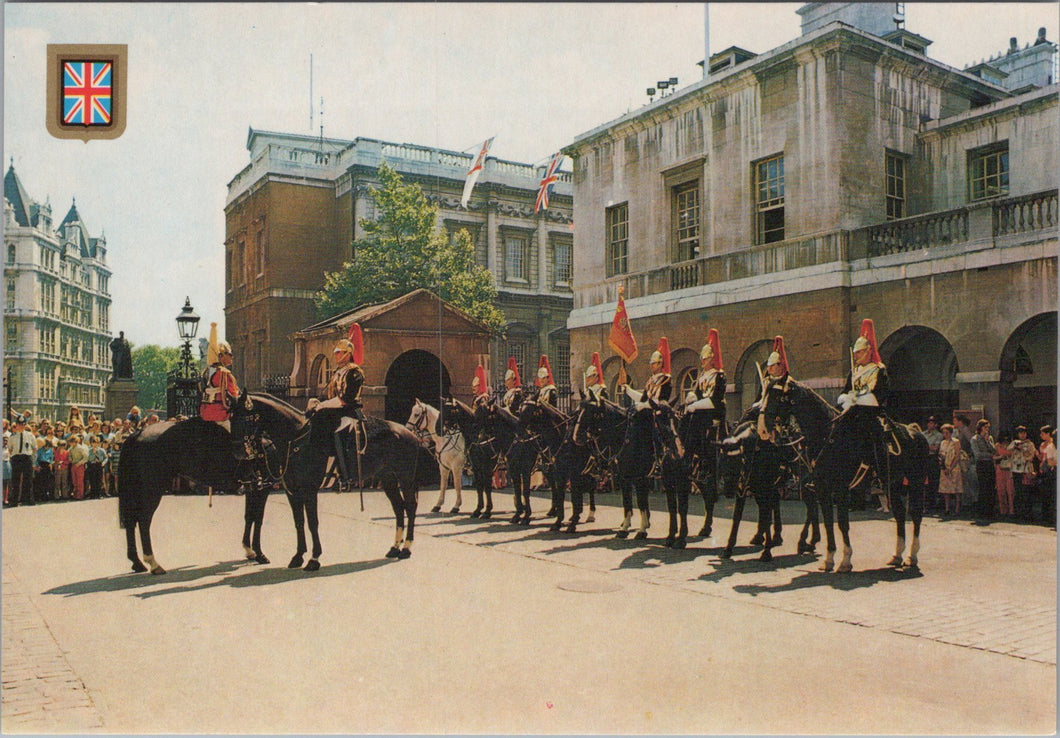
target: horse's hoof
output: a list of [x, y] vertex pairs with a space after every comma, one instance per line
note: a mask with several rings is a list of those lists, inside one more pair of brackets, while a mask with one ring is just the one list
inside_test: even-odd
[[727, 548], [722, 551], [719, 558], [726, 559], [732, 559], [732, 549]]
[[759, 560], [765, 562], [769, 562], [773, 560], [773, 557], [769, 548], [765, 548], [760, 556]]
[[842, 563], [836, 569], [837, 573], [848, 573], [853, 571], [852, 563]]
[[898, 567], [902, 566], [902, 559], [899, 555], [895, 555], [887, 562], [887, 566]]
[[401, 552], [400, 549], [393, 545], [386, 554], [386, 558], [398, 558]]
[[318, 560], [314, 558], [315, 559], [310, 559], [304, 568], [304, 571], [311, 572], [316, 571], [320, 569], [320, 564]]
[[132, 563], [132, 571], [138, 573], [143, 573], [148, 571], [147, 567], [138, 560]]
[[781, 536], [777, 535], [772, 538], [772, 547], [778, 547], [783, 544], [783, 540]]
[[647, 539], [647, 531], [641, 530], [636, 532], [634, 536], [634, 540], [642, 540]]
[[559, 532], [562, 528], [562, 524], [559, 520], [550, 526], [549, 529], [550, 532]]
[[441, 506], [439, 505], [435, 505], [431, 510], [432, 513], [436, 513], [440, 512], [441, 508]]
[[478, 518], [482, 515], [482, 511], [480, 509], [476, 509], [470, 514], [470, 518]]
[[804, 542], [799, 542], [797, 549], [798, 554], [810, 553], [814, 553], [814, 547]]
[[520, 525], [525, 526], [529, 526], [531, 522], [531, 515], [528, 511], [520, 521]]
[[909, 558], [904, 562], [904, 567], [908, 569], [918, 569], [918, 563], [916, 559]]
[[762, 545], [764, 541], [764, 536], [761, 534], [756, 534], [750, 539], [749, 545]]
[[401, 549], [399, 553], [397, 558], [401, 560], [408, 559], [411, 557], [411, 549], [405, 548], [406, 549]]
[[565, 532], [569, 534], [573, 534], [577, 532], [577, 523], [571, 523], [566, 527]]
[[304, 556], [301, 554], [296, 554], [290, 561], [287, 568], [301, 568], [304, 562]]
[[554, 506], [549, 509], [546, 517], [556, 517], [560, 515], [560, 511]]
[[521, 512], [517, 512], [510, 520], [510, 524], [516, 525], [520, 524], [522, 517]]
[[257, 555], [253, 548], [246, 545], [244, 545], [245, 556], [247, 560], [251, 560], [255, 559], [256, 555]]
[[627, 530], [620, 530], [616, 532], [616, 538], [624, 539], [628, 537], [629, 535], [629, 531]]
[[673, 536], [668, 536], [663, 542], [664, 547], [672, 548], [674, 545], [675, 539]]
[[457, 514], [461, 511], [459, 506], [455, 506], [448, 512], [451, 514]]
[[149, 572], [153, 575], [162, 575], [166, 573], [166, 570], [161, 566], [156, 564]]
[[834, 567], [834, 563], [825, 561], [820, 565], [819, 570], [825, 572], [831, 572]]
[[595, 520], [595, 515], [592, 511], [588, 516], [585, 521], [587, 523], [594, 523], [596, 519]]
[[674, 542], [672, 547], [679, 550], [686, 548], [686, 539], [682, 537], [678, 537]]
[[253, 559], [256, 563], [261, 564], [267, 564], [271, 563], [269, 559], [263, 554], [259, 554]]
[[706, 538], [710, 537], [712, 533], [712, 526], [705, 526], [699, 531], [698, 535], [699, 537]]
[[492, 514], [493, 513], [489, 510], [485, 510], [479, 517], [483, 520], [487, 520], [491, 518]]

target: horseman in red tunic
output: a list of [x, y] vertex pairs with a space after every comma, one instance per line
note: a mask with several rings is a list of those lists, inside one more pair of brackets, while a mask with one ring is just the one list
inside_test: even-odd
[[200, 382], [201, 399], [198, 413], [204, 420], [214, 422], [230, 432], [230, 409], [232, 400], [239, 396], [239, 389], [230, 368], [233, 362], [232, 348], [226, 341], [217, 341], [217, 323], [211, 323], [211, 327], [208, 348], [208, 365], [201, 375]]
[[[361, 365], [363, 361], [363, 339], [360, 327], [356, 322], [350, 326], [347, 338], [337, 341], [333, 349], [333, 356], [336, 368], [328, 384], [324, 402], [314, 398], [307, 405], [306, 417], [312, 417], [319, 414], [327, 419], [329, 425], [335, 425], [334, 434], [337, 460], [342, 477], [349, 482], [355, 479], [354, 472], [359, 469], [359, 438], [363, 438], [363, 425], [364, 417], [361, 410], [360, 392], [366, 378]], [[321, 421], [315, 418], [315, 424]]]

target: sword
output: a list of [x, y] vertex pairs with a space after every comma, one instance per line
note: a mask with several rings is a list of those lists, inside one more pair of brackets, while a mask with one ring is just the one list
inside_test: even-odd
[[360, 488], [360, 510], [364, 513], [364, 503], [363, 499], [364, 489], [364, 483], [362, 471], [361, 456], [360, 442], [358, 437], [363, 430], [361, 429], [362, 421], [357, 421], [354, 426], [355, 433], [354, 435], [358, 480]]

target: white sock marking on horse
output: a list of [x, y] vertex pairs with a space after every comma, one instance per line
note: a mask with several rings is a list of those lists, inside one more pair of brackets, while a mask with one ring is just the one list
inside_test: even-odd
[[394, 547], [400, 547], [400, 545], [404, 539], [404, 527], [397, 527], [395, 532], [395, 536]]
[[646, 531], [649, 527], [649, 514], [644, 511], [640, 511], [641, 523], [638, 531]]
[[149, 570], [153, 571], [153, 570], [161, 568], [161, 567], [156, 560], [153, 555], [144, 555], [143, 559]]
[[900, 559], [904, 553], [905, 547], [906, 542], [904, 537], [897, 537], [896, 542], [895, 557]]
[[916, 566], [918, 563], [918, 554], [920, 545], [918, 536], [914, 535], [910, 548], [910, 554], [906, 564], [908, 566]]
[[625, 513], [623, 520], [620, 526], [620, 530], [625, 531], [629, 530], [631, 526], [631, 521], [632, 513]]

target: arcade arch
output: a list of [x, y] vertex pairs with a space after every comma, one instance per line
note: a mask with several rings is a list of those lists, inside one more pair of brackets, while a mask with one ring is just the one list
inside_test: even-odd
[[940, 333], [926, 326], [914, 325], [902, 327], [888, 336], [878, 347], [890, 381], [887, 405], [889, 415], [900, 422], [916, 422], [924, 426], [927, 417], [931, 415], [947, 418], [959, 407], [960, 398], [956, 376], [959, 369], [955, 351], [947, 339]]
[[[739, 419], [749, 406], [756, 401], [761, 393], [761, 381], [756, 364], [764, 367], [772, 350], [773, 339], [762, 339], [752, 344], [745, 350], [737, 364], [735, 373], [736, 397], [740, 407], [731, 408], [728, 413], [729, 419]], [[792, 357], [790, 351], [786, 351], [790, 367], [794, 376], [794, 370], [791, 366]]]
[[449, 372], [437, 356], [430, 352], [420, 349], [413, 349], [400, 354], [391, 364], [386, 373], [385, 419], [401, 424], [408, 420], [416, 398], [437, 408], [441, 406], [441, 398], [450, 394], [451, 382]]
[[1034, 316], [1017, 327], [1006, 342], [1000, 358], [999, 413], [996, 430], [1010, 430], [1017, 425], [1026, 425], [1034, 438], [1038, 437], [1034, 430], [1046, 424], [1055, 425], [1057, 400], [1057, 311], [1051, 311]]

